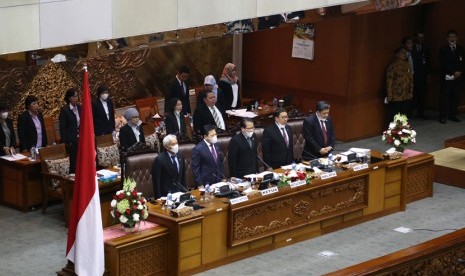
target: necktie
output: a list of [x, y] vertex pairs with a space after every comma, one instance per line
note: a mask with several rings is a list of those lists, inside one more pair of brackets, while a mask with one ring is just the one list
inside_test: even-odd
[[252, 147], [252, 142], [250, 137], [247, 137], [247, 141], [250, 147], [251, 149]]
[[287, 147], [289, 144], [289, 142], [287, 136], [285, 132], [285, 130], [286, 129], [282, 128], [281, 127], [282, 135], [286, 144]]
[[326, 146], [327, 144], [327, 139], [328, 141], [327, 133], [324, 120], [321, 120], [321, 126], [322, 130], [325, 143]]
[[183, 95], [187, 94], [185, 92], [185, 91], [183, 82], [181, 80], [180, 85], [180, 87]]
[[176, 158], [175, 156], [171, 156], [172, 162], [177, 173], [178, 172], [179, 172], [177, 165]]
[[217, 113], [216, 114], [216, 110], [213, 106], [212, 108], [212, 113], [214, 118], [215, 124], [216, 122], [217, 127], [223, 129], [222, 125]]
[[214, 148], [214, 145], [212, 144], [210, 145], [211, 149], [211, 152], [213, 157], [216, 163], [217, 159], [217, 155], [216, 152]]
[[456, 48], [456, 46], [455, 45], [451, 45], [452, 52], [455, 52]]

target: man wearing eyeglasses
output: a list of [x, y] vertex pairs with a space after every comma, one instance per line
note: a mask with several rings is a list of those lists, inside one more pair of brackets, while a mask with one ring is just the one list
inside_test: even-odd
[[273, 115], [276, 122], [267, 127], [264, 132], [262, 140], [262, 148], [264, 164], [265, 166], [269, 166], [274, 169], [278, 168], [282, 166], [291, 164], [294, 160], [293, 151], [293, 134], [292, 129], [288, 124], [287, 126], [288, 116], [286, 110], [282, 109], [277, 109]]
[[246, 175], [250, 174], [254, 174], [258, 172], [257, 153], [257, 143], [256, 136], [254, 132], [255, 129], [253, 120], [249, 118], [243, 118], [240, 123], [241, 132], [232, 137], [228, 146], [228, 160], [230, 175], [232, 177], [242, 178]]
[[316, 106], [316, 112], [304, 120], [303, 127], [303, 135], [305, 140], [305, 144], [302, 156], [303, 160], [309, 160], [326, 156], [334, 149], [335, 141], [335, 134], [331, 118], [329, 117], [330, 109], [330, 104], [324, 101], [319, 101]]

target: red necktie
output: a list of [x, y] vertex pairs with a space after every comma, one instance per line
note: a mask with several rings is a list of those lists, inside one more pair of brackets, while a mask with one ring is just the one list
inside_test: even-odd
[[328, 141], [327, 133], [324, 120], [321, 120], [321, 126], [322, 130], [325, 143], [326, 146]]
[[217, 157], [217, 156], [216, 152], [214, 148], [214, 145], [213, 144], [209, 145], [211, 146], [211, 152], [216, 163]]
[[289, 140], [288, 142], [287, 136], [285, 132], [284, 128], [281, 128], [283, 137], [287, 147], [289, 144]]

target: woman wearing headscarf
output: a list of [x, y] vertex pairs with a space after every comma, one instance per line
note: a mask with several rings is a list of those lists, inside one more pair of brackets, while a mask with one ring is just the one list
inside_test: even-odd
[[8, 113], [9, 109], [7, 105], [2, 103], [0, 103], [0, 156], [10, 153], [10, 149], [14, 149], [16, 143], [16, 139], [12, 120], [8, 117]]
[[233, 63], [228, 63], [224, 67], [220, 81], [218, 85], [220, 91], [217, 97], [221, 104], [224, 110], [236, 109], [241, 106], [241, 102], [239, 88], [239, 83], [236, 71], [236, 67]]
[[145, 139], [143, 129], [141, 126], [142, 123], [139, 117], [139, 113], [136, 108], [128, 108], [123, 115], [127, 122], [126, 126], [121, 127], [119, 137], [120, 144], [122, 151], [126, 151], [132, 146], [137, 143], [145, 143]]

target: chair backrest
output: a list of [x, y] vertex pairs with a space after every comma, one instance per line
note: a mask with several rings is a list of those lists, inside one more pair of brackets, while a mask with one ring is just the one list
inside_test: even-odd
[[[136, 107], [140, 113], [140, 117], [142, 121], [146, 121], [147, 116], [149, 116], [151, 112], [154, 115], [158, 113], [159, 114], [158, 102], [158, 98], [156, 96], [152, 97], [149, 97], [141, 99], [136, 99], [135, 102]], [[144, 108], [148, 106], [148, 109]]]
[[[262, 140], [264, 129], [262, 128], [256, 128], [254, 132], [256, 136], [257, 146], [257, 155], [259, 155], [263, 160], [262, 147]], [[258, 164], [259, 162], [258, 167], [260, 172], [263, 171], [264, 171], [265, 166], [259, 159]]]
[[289, 123], [287, 124], [292, 128], [293, 132], [293, 144], [294, 158], [296, 159], [300, 159], [302, 155], [304, 146], [305, 144], [305, 140], [303, 134], [303, 120], [295, 120], [287, 122]]
[[99, 147], [111, 146], [111, 145], [115, 144], [113, 139], [113, 135], [112, 134], [108, 134], [106, 135], [96, 136], [96, 146]]
[[52, 146], [44, 147], [39, 149], [39, 153], [41, 160], [52, 159], [58, 159], [67, 157], [66, 151], [65, 144], [57, 144]]
[[120, 153], [118, 148], [113, 139], [113, 134], [109, 134], [96, 137], [97, 157], [98, 168], [105, 168], [115, 166], [120, 163]]
[[230, 176], [229, 166], [228, 157], [228, 147], [231, 137], [229, 136], [225, 136], [227, 137], [218, 137], [218, 141], [217, 143], [221, 150], [223, 154], [224, 158], [223, 162], [224, 168], [224, 174], [228, 179]]
[[185, 143], [183, 144], [179, 144], [179, 155], [183, 156], [185, 161], [185, 183], [186, 187], [191, 188], [195, 187], [195, 185], [192, 168], [191, 164], [192, 160], [192, 151], [196, 144], [192, 143]]
[[46, 131], [48, 143], [51, 144], [52, 144], [55, 142], [57, 142], [55, 133], [56, 133], [54, 125], [54, 121], [52, 117], [44, 117], [44, 123]]
[[[42, 172], [58, 175], [63, 177], [69, 174], [69, 159], [65, 159], [63, 158], [67, 158], [65, 144], [51, 145], [53, 146], [44, 147], [39, 149], [39, 153], [41, 161]], [[47, 187], [52, 189], [56, 189], [59, 185], [57, 180], [50, 179], [44, 175], [44, 182]], [[50, 160], [57, 160], [54, 162]], [[64, 159], [60, 161], [59, 159]]]
[[136, 182], [138, 191], [143, 193], [144, 197], [153, 197], [154, 195], [152, 177], [152, 168], [154, 160], [158, 154], [153, 152], [149, 153], [146, 153], [128, 156], [126, 159], [124, 172], [123, 179], [128, 177], [134, 179]]

